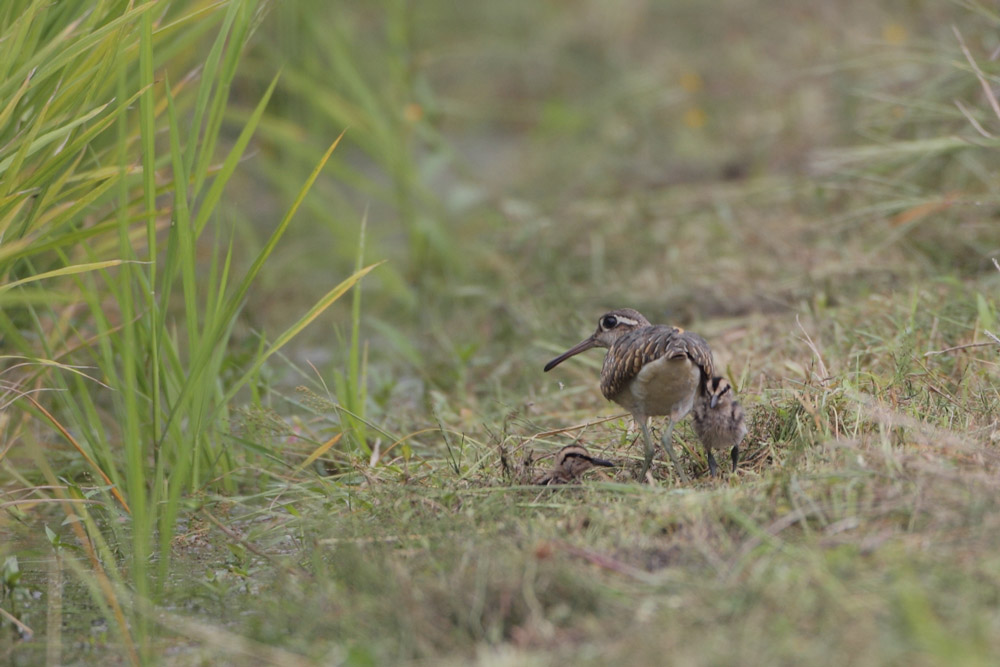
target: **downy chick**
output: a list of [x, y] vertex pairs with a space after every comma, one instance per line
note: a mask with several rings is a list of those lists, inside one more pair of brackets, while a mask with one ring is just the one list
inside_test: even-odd
[[745, 413], [727, 379], [716, 376], [707, 381], [704, 394], [698, 397], [692, 410], [694, 430], [706, 450], [711, 477], [718, 474], [718, 466], [712, 453], [714, 449], [730, 449], [733, 470], [735, 473], [739, 458], [739, 446], [747, 432]]

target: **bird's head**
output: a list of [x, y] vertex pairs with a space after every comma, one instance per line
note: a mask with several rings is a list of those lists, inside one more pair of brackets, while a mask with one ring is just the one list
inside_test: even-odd
[[706, 383], [706, 394], [709, 399], [709, 404], [712, 409], [716, 408], [718, 404], [732, 389], [731, 385], [727, 379], [723, 377], [717, 376], [709, 379]]
[[650, 326], [650, 322], [640, 313], [633, 309], [626, 308], [609, 311], [600, 317], [596, 331], [590, 336], [546, 364], [543, 371], [547, 372], [567, 359], [589, 349], [596, 347], [609, 348], [619, 338], [627, 333], [643, 327]]

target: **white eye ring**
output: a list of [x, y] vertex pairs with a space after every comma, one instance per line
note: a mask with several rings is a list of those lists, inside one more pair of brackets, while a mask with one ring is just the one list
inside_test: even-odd
[[601, 321], [601, 325], [603, 329], [608, 330], [615, 328], [619, 323], [617, 318], [613, 315], [609, 315], [604, 317]]

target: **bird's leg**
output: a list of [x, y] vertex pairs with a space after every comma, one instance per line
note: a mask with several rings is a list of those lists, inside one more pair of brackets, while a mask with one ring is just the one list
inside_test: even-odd
[[672, 433], [674, 425], [674, 421], [672, 418], [668, 420], [668, 424], [661, 438], [662, 442], [667, 453], [677, 471], [680, 478], [683, 483], [688, 483], [688, 479], [675, 454], [672, 447]]
[[706, 449], [708, 463], [709, 465], [710, 476], [714, 478], [718, 473], [718, 466], [716, 461], [710, 449]]
[[732, 469], [734, 474], [736, 472], [737, 466], [739, 459], [739, 450], [738, 445], [732, 447], [731, 451]]
[[644, 441], [644, 464], [639, 479], [641, 480], [645, 479], [646, 474], [650, 467], [653, 458], [654, 448], [648, 424], [649, 420], [646, 416], [638, 420], [640, 425]]

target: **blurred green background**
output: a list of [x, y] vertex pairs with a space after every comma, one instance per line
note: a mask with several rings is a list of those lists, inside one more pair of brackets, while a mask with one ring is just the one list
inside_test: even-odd
[[[576, 338], [604, 309], [630, 303], [656, 320], [690, 324], [707, 318], [792, 309], [819, 289], [830, 298], [854, 298], [858, 272], [874, 271], [883, 285], [894, 278], [854, 252], [899, 249], [887, 228], [858, 240], [857, 225], [879, 224], [855, 216], [874, 201], [883, 219], [968, 185], [996, 194], [986, 166], [945, 146], [914, 159], [905, 144], [973, 131], [949, 98], [976, 95], [976, 79], [959, 75], [954, 24], [985, 54], [994, 48], [982, 14], [950, 2], [850, 2], [804, 8], [800, 3], [636, 3], [370, 3], [363, 9], [317, 2], [275, 7], [251, 46], [244, 75], [261, 72], [260, 87], [279, 64], [283, 75], [260, 136], [261, 157], [243, 170], [260, 198], [259, 179], [272, 185], [268, 198], [295, 190], [330, 138], [346, 128], [345, 144], [306, 202], [309, 218], [295, 226], [246, 311], [253, 319], [287, 321], [286, 307], [311, 301], [326, 281], [353, 266], [359, 220], [368, 215], [367, 260], [389, 259], [364, 282], [366, 323], [374, 369], [382, 362], [442, 389], [482, 393], [498, 382], [515, 391], [536, 374], [540, 337]], [[984, 271], [997, 236], [971, 224], [967, 239], [946, 233], [940, 262], [965, 261], [969, 270]], [[303, 354], [330, 355], [331, 328], [322, 324], [303, 333]], [[931, 231], [931, 239], [903, 238], [921, 247], [917, 259], [934, 263], [942, 239]], [[240, 210], [266, 227], [268, 201]], [[882, 147], [885, 153], [856, 162], [850, 147]], [[790, 261], [796, 270], [779, 285], [765, 284]]]

